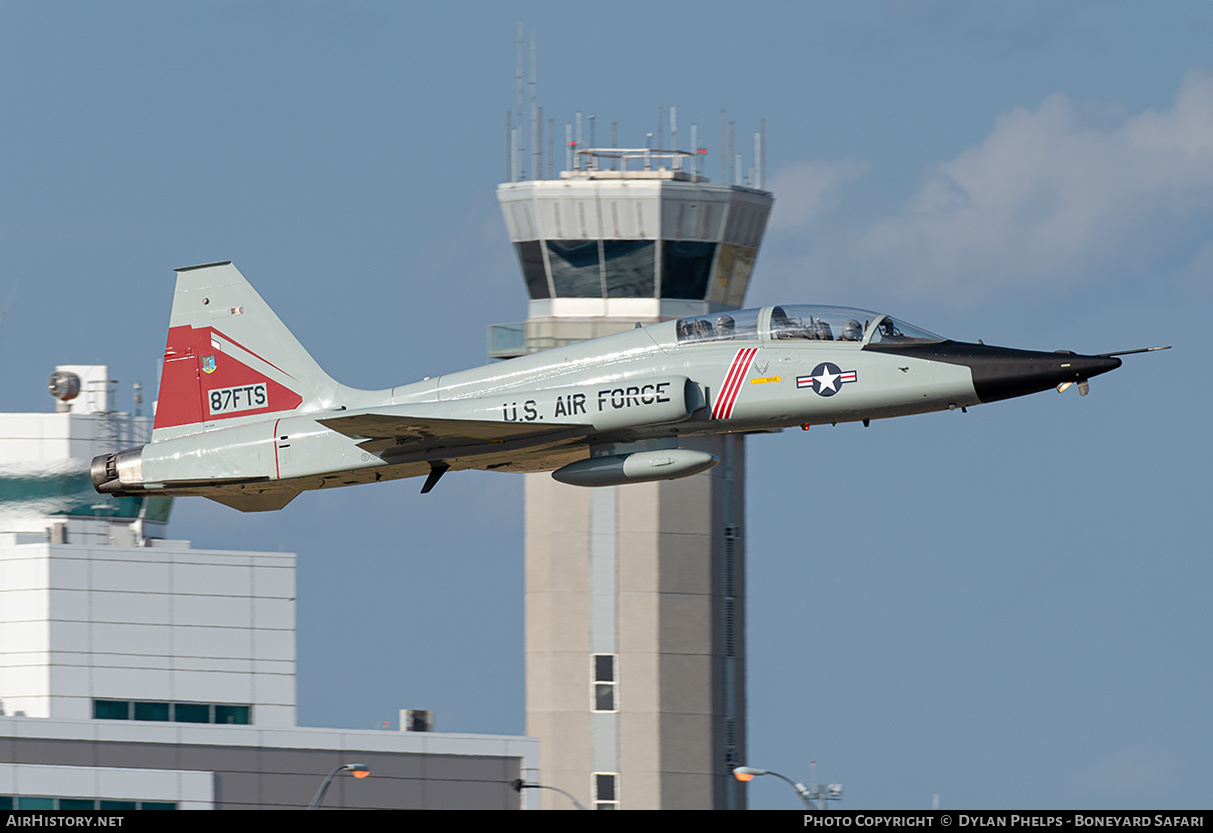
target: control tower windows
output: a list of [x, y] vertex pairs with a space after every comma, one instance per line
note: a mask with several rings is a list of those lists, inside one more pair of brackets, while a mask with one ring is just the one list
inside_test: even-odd
[[557, 297], [602, 297], [602, 278], [599, 260], [599, 242], [595, 240], [548, 240], [547, 244], [553, 285]]
[[607, 293], [608, 297], [654, 298], [655, 250], [655, 241], [635, 240], [605, 240], [603, 244]]
[[550, 297], [550, 293], [544, 265], [541, 245], [539, 241], [525, 241], [514, 244], [519, 263], [527, 286], [528, 294], [531, 299], [544, 299]]
[[730, 304], [744, 292], [752, 265], [752, 252], [745, 250], [749, 257], [739, 256], [738, 247], [709, 241], [625, 239], [549, 239], [515, 242], [515, 250], [531, 299], [566, 298], [662, 298]]
[[664, 240], [663, 245], [663, 267], [661, 292], [663, 298], [702, 300], [707, 297], [707, 284], [716, 244], [709, 242]]
[[708, 289], [707, 300], [714, 303], [722, 303], [734, 306], [741, 306], [754, 265], [757, 249], [726, 243], [721, 243]]

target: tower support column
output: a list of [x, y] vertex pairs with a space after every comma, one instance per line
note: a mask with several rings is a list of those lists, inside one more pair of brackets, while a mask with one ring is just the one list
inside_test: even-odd
[[[560, 484], [546, 474], [526, 475], [526, 658], [528, 734], [541, 740], [541, 781], [601, 809], [744, 809], [744, 785], [732, 778], [732, 768], [745, 761], [744, 543], [744, 440], [739, 436], [679, 439], [680, 446], [714, 453], [721, 462], [707, 472], [672, 481], [589, 489]], [[527, 321], [490, 327], [489, 355], [508, 359], [662, 321], [736, 311], [744, 300], [774, 198], [764, 190], [708, 181], [700, 171], [697, 146], [692, 152], [646, 148], [578, 149], [578, 161], [556, 179], [513, 180], [498, 187], [498, 198], [529, 296]], [[567, 809], [567, 798], [543, 789], [544, 807]]]
[[[542, 474], [526, 476], [526, 614], [528, 735], [540, 738], [542, 782], [583, 798], [584, 805], [625, 809], [744, 809], [744, 789], [729, 773], [745, 757], [744, 546], [744, 443], [740, 435], [699, 439], [686, 445], [717, 454], [722, 463], [707, 472], [678, 480], [593, 489], [563, 485]], [[544, 790], [545, 807], [561, 808], [568, 799]]]

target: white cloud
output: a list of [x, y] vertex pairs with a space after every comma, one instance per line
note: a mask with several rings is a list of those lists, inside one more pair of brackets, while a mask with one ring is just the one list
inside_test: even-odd
[[796, 164], [773, 175], [768, 186], [777, 199], [769, 222], [770, 229], [777, 231], [807, 226], [833, 208], [841, 188], [864, 173], [866, 165], [856, 162], [838, 162], [834, 163], [811, 161]]
[[1138, 746], [1120, 750], [1093, 762], [1070, 778], [1071, 783], [1065, 785], [1065, 789], [1106, 799], [1112, 799], [1134, 793], [1140, 798], [1148, 800], [1151, 795], [1165, 794], [1166, 789], [1174, 780], [1174, 775], [1178, 768], [1170, 757], [1153, 750]]
[[1131, 116], [1110, 128], [1085, 127], [1066, 95], [1053, 94], [1036, 110], [1017, 109], [999, 116], [990, 135], [979, 145], [938, 166], [902, 211], [859, 233], [850, 256], [869, 273], [896, 274], [906, 290], [957, 290], [968, 295], [1012, 287], [1077, 282], [1130, 258], [1149, 257], [1171, 241], [1168, 226], [1213, 207], [1213, 78], [1193, 73], [1183, 81], [1172, 109]]

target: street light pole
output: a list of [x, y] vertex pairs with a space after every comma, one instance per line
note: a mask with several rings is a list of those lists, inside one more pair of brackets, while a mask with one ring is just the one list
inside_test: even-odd
[[341, 765], [332, 770], [325, 778], [317, 792], [306, 809], [315, 810], [319, 808], [332, 781], [337, 774], [343, 771], [350, 771], [358, 779], [367, 777], [371, 772], [367, 765], [359, 763]]
[[[806, 786], [802, 783], [795, 782], [778, 772], [750, 767], [735, 767], [733, 771], [734, 777], [743, 782], [747, 782], [760, 775], [773, 775], [785, 781], [797, 792], [807, 809], [825, 811], [827, 807], [827, 800], [841, 800], [842, 788], [841, 784], [833, 784], [826, 786], [814, 784], [811, 788]], [[813, 800], [817, 801], [818, 805], [813, 805]]]
[[524, 789], [548, 789], [559, 793], [570, 799], [578, 810], [587, 810], [574, 796], [562, 789], [552, 786], [526, 782], [522, 779], [516, 779], [511, 782], [511, 787], [520, 793]]

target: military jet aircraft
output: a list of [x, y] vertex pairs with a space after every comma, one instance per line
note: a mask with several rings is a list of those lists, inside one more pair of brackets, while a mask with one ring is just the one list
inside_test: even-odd
[[449, 470], [551, 471], [557, 480], [574, 485], [603, 486], [684, 477], [709, 469], [719, 461], [708, 452], [678, 447], [682, 437], [876, 419], [960, 408], [1075, 384], [1084, 395], [1090, 378], [1121, 366], [1120, 353], [1033, 352], [951, 341], [883, 314], [839, 307], [779, 306], [717, 313], [671, 321], [384, 390], [368, 391], [342, 386], [325, 373], [231, 263], [179, 268], [151, 443], [93, 459], [91, 474], [97, 492], [113, 495], [201, 495], [243, 511], [279, 510], [303, 491], [425, 475], [424, 494]]

